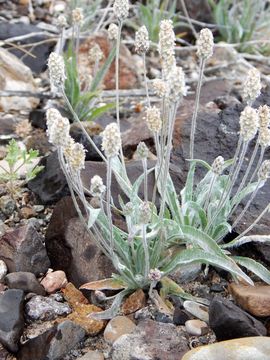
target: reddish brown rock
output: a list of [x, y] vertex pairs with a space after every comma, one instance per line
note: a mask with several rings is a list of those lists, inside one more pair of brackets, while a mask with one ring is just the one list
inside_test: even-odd
[[122, 309], [123, 314], [127, 315], [130, 314], [131, 314], [142, 308], [146, 305], [146, 297], [144, 292], [140, 289], [137, 290], [127, 298], [123, 304]]
[[262, 317], [270, 316], [270, 285], [257, 285], [253, 286], [234, 284], [229, 284], [229, 290], [235, 300], [242, 308], [250, 313], [255, 316]]

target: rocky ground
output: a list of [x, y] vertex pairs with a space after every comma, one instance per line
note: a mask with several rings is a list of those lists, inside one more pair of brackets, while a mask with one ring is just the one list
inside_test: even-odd
[[[28, 1], [0, 1], [0, 40], [7, 41], [0, 46], [0, 160], [4, 158], [8, 141], [13, 137], [28, 148], [38, 149], [43, 170], [37, 177], [22, 187], [16, 199], [11, 197], [4, 184], [0, 185], [0, 360], [12, 359], [27, 360], [71, 360], [76, 359], [87, 360], [179, 360], [250, 359], [249, 354], [256, 360], [270, 360], [270, 286], [263, 284], [253, 275], [256, 287], [233, 283], [225, 272], [212, 268], [206, 273], [197, 266], [189, 266], [173, 274], [173, 278], [188, 293], [207, 300], [206, 305], [172, 296], [169, 300], [173, 307], [169, 307], [157, 296], [156, 301], [150, 300], [147, 294], [139, 290], [126, 299], [118, 316], [109, 321], [97, 321], [87, 315], [101, 310], [107, 306], [96, 293], [78, 289], [83, 283], [109, 277], [113, 270], [112, 264], [100, 251], [84, 229], [72, 204], [65, 178], [60, 168], [55, 151], [47, 141], [46, 132], [45, 111], [51, 101], [63, 106], [60, 98], [50, 99], [46, 61], [55, 44], [51, 39], [57, 35], [49, 2], [34, 3], [34, 20], [29, 14]], [[210, 164], [218, 154], [231, 159], [237, 142], [238, 118], [243, 106], [241, 95], [241, 84], [250, 64], [232, 48], [219, 46], [207, 66], [201, 101], [196, 138], [196, 153]], [[141, 61], [131, 48], [123, 45], [121, 52], [120, 86], [124, 93], [121, 112], [123, 149], [130, 178], [136, 180], [143, 170], [134, 155], [138, 143], [144, 140], [151, 150], [149, 164], [155, 161], [154, 141], [143, 120], [144, 98], [132, 95], [132, 89], [142, 89]], [[181, 190], [187, 173], [186, 159], [189, 146], [189, 126], [194, 104], [194, 91], [197, 67], [194, 51], [184, 48], [179, 53], [179, 61], [188, 75], [189, 93], [178, 110], [174, 134], [171, 172], [176, 188]], [[94, 150], [90, 147], [80, 129], [73, 123], [70, 134], [88, 148], [86, 167], [82, 175], [84, 183], [88, 185], [93, 173], [105, 178], [105, 166]], [[235, 229], [236, 235], [253, 221], [269, 201], [269, 183], [262, 190], [242, 223]], [[79, 62], [82, 74], [90, 71], [84, 57], [92, 43], [98, 42], [105, 54], [110, 46], [105, 33], [87, 37], [81, 44]], [[99, 148], [101, 143], [100, 131], [115, 118], [113, 112], [84, 125]], [[270, 267], [270, 245], [242, 246], [241, 253], [256, 259]], [[30, 39], [26, 37], [19, 44], [43, 42], [32, 49], [35, 59], [8, 44], [8, 39], [32, 33], [40, 33]], [[157, 76], [160, 70], [154, 56], [147, 58], [149, 79]], [[270, 89], [265, 77], [264, 90], [255, 105], [270, 104]], [[113, 67], [104, 80], [105, 95], [114, 88]], [[267, 217], [253, 230], [257, 233], [269, 234], [270, 221]], [[121, 191], [113, 178], [113, 196], [116, 202]], [[12, 90], [29, 92], [28, 97], [10, 96]], [[269, 72], [268, 64], [259, 62], [258, 66], [264, 74]], [[149, 176], [149, 191], [153, 190], [155, 180]], [[55, 6], [64, 6], [66, 2], [56, 1]]]

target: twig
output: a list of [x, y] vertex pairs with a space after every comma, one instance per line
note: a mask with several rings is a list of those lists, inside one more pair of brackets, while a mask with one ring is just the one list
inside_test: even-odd
[[180, 0], [180, 1], [182, 8], [184, 14], [191, 30], [196, 40], [198, 37], [198, 35], [194, 27], [188, 12], [186, 7], [185, 0]]

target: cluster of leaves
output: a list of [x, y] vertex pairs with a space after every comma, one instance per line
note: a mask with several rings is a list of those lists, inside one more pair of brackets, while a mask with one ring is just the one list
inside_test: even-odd
[[[218, 1], [212, 0], [208, 0], [213, 12], [213, 17], [218, 27], [219, 32], [222, 39], [223, 40], [229, 43], [236, 43], [243, 44], [238, 47], [242, 51], [252, 51], [255, 47], [245, 43], [252, 40], [255, 40], [264, 33], [265, 30], [268, 26], [270, 18], [270, 6], [263, 0], [241, 0], [237, 1], [231, 0], [222, 0]], [[266, 47], [261, 47], [260, 51], [266, 51]]]
[[35, 166], [35, 161], [38, 157], [39, 153], [38, 150], [33, 150], [31, 149], [28, 151], [24, 149], [21, 149], [17, 142], [13, 138], [7, 146], [7, 154], [2, 163], [4, 165], [0, 165], [1, 170], [0, 177], [0, 181], [5, 183], [10, 191], [12, 196], [16, 195], [18, 191], [18, 186], [17, 182], [20, 180], [27, 182], [35, 177], [43, 168], [43, 166]]

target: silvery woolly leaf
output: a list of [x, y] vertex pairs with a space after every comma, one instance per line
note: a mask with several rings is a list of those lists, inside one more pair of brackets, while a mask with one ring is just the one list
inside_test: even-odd
[[239, 264], [239, 265], [244, 267], [255, 274], [264, 281], [268, 284], [270, 284], [270, 271], [268, 270], [261, 264], [252, 259], [245, 257], [236, 256], [232, 258]]
[[263, 243], [270, 242], [270, 235], [252, 235], [248, 236], [244, 236], [238, 239], [236, 239], [226, 244], [222, 245], [223, 248], [226, 249], [224, 248], [238, 247], [246, 243], [253, 242], [258, 242]]
[[88, 221], [88, 228], [90, 229], [96, 221], [99, 215], [101, 210], [100, 208], [96, 209], [89, 206], [88, 207], [89, 216]]

